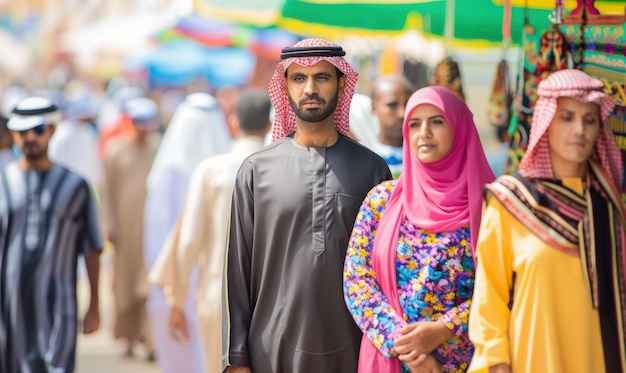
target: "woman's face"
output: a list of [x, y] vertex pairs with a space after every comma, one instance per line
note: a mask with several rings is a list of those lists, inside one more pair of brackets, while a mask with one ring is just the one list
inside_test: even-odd
[[434, 106], [429, 104], [424, 104], [416, 107], [409, 116], [408, 127], [408, 134], [412, 154], [422, 163], [432, 163], [441, 160], [450, 150], [454, 141], [454, 137], [450, 126], [444, 117], [441, 111]]
[[598, 137], [601, 126], [600, 107], [594, 103], [584, 103], [572, 98], [566, 97], [561, 97], [557, 99], [557, 106], [555, 114], [547, 130], [548, 140], [553, 171], [562, 170], [584, 166], [588, 158], [592, 155], [597, 137]]

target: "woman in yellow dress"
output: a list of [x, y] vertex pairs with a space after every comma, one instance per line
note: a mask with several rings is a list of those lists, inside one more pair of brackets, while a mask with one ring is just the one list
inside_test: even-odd
[[477, 267], [473, 300], [470, 312], [469, 335], [476, 349], [468, 372], [568, 372], [626, 372], [624, 321], [626, 317], [625, 253], [626, 249], [624, 210], [619, 191], [623, 171], [620, 153], [606, 119], [615, 105], [603, 90], [603, 83], [578, 70], [562, 70], [552, 74], [539, 84], [528, 149], [516, 174], [503, 176], [487, 186], [486, 202], [477, 243]]

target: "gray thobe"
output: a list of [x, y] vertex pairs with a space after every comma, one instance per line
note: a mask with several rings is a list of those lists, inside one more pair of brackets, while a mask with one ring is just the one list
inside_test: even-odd
[[86, 181], [76, 174], [60, 166], [55, 166], [44, 172], [35, 170], [23, 171], [15, 161], [2, 170], [0, 178], [0, 373], [64, 373], [73, 371], [77, 329], [76, 269], [78, 255], [87, 255], [94, 249], [102, 249], [102, 242], [96, 204], [92, 191]]
[[253, 373], [334, 373], [356, 372], [361, 333], [348, 312], [343, 298], [342, 275], [346, 249], [355, 218], [363, 199], [372, 187], [392, 176], [383, 158], [341, 134], [336, 144], [327, 148], [305, 148], [297, 145], [292, 136], [280, 139], [250, 156], [242, 165], [238, 173], [234, 191], [225, 276], [226, 316], [225, 331], [228, 365], [249, 366]]

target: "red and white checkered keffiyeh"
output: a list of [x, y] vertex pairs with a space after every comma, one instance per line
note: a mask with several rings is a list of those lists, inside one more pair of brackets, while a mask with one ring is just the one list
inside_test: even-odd
[[620, 151], [606, 119], [613, 109], [615, 104], [603, 90], [604, 86], [602, 82], [579, 70], [571, 69], [565, 69], [553, 73], [538, 85], [538, 98], [534, 111], [532, 121], [528, 148], [520, 163], [519, 170], [520, 174], [526, 178], [554, 179], [546, 131], [556, 112], [557, 97], [569, 97], [585, 103], [596, 101], [600, 106], [602, 125], [592, 156], [611, 176], [616, 186], [621, 186], [622, 172]]
[[[287, 68], [292, 62], [302, 66], [312, 66], [323, 60], [332, 64], [345, 74], [346, 78], [346, 82], [343, 95], [339, 98], [335, 112], [334, 119], [335, 126], [338, 132], [348, 136], [349, 128], [349, 113], [351, 100], [355, 90], [358, 74], [343, 57], [312, 56], [314, 57], [300, 57], [288, 58], [278, 63], [277, 67], [270, 81], [268, 90], [270, 98], [274, 107], [275, 115], [272, 131], [272, 141], [276, 140], [291, 134], [296, 131], [296, 116], [290, 104], [287, 91], [284, 82], [284, 74]], [[295, 44], [294, 47], [320, 46], [330, 46], [335, 45], [323, 39], [313, 38], [305, 39]]]

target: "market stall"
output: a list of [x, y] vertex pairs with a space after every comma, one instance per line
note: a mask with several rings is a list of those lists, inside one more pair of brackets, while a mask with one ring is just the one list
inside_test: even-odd
[[[509, 131], [512, 137], [506, 173], [515, 172], [527, 145], [534, 104], [536, 100], [536, 90], [538, 83], [552, 72], [565, 68], [573, 68], [580, 69], [604, 82], [606, 90], [617, 104], [609, 117], [609, 123], [624, 157], [626, 158], [626, 8], [619, 14], [601, 14], [594, 6], [594, 1], [579, 1], [576, 7], [569, 10], [564, 7], [561, 1], [556, 0], [555, 15], [552, 26], [546, 30], [540, 30], [527, 23], [524, 27], [523, 42], [524, 54], [514, 98], [513, 108]], [[622, 182], [622, 192], [626, 197], [626, 183]]]

